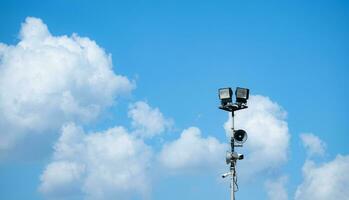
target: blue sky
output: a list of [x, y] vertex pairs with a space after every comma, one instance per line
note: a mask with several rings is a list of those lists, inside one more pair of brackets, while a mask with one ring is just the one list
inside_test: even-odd
[[[16, 130], [22, 125], [9, 125], [5, 114], [0, 115], [0, 139], [22, 131], [26, 136], [7, 149], [1, 149], [0, 172], [0, 199], [53, 199], [61, 190], [52, 193], [38, 189], [42, 183], [40, 177], [49, 164], [55, 162], [53, 146], [61, 135], [61, 127], [71, 121], [84, 129], [85, 135], [94, 135], [94, 131], [102, 133], [115, 126], [124, 126], [131, 135], [141, 135], [148, 131], [148, 136], [137, 138], [151, 148], [155, 157], [161, 154], [164, 144], [169, 144], [179, 138], [184, 129], [195, 126], [201, 130], [201, 139], [213, 137], [222, 144], [227, 141], [223, 125], [227, 120], [227, 114], [218, 109], [217, 88], [242, 86], [250, 88], [252, 95], [261, 95], [278, 104], [287, 113], [287, 117], [278, 117], [278, 113], [270, 113], [278, 122], [287, 122], [287, 159], [274, 166], [267, 166], [251, 178], [241, 177], [240, 190], [237, 194], [237, 199], [273, 199], [268, 193], [274, 187], [268, 187], [267, 181], [280, 180], [289, 200], [295, 198], [297, 187], [306, 192], [297, 199], [307, 199], [307, 172], [301, 172], [307, 163], [314, 162], [315, 167], [310, 172], [321, 172], [323, 166], [338, 163], [337, 154], [349, 155], [348, 141], [349, 95], [349, 58], [349, 4], [345, 1], [161, 1], [21, 1], [0, 1], [0, 43], [7, 45], [15, 45], [24, 39], [19, 36], [21, 25], [29, 16], [41, 19], [53, 37], [66, 35], [71, 39], [73, 33], [93, 41], [108, 54], [112, 56], [112, 72], [106, 72], [108, 77], [112, 73], [126, 77], [129, 81], [124, 88], [127, 92], [114, 98], [112, 102], [96, 99], [88, 92], [81, 98], [75, 97], [81, 93], [71, 90], [78, 103], [100, 105], [103, 111], [95, 118], [87, 120], [74, 116], [56, 117], [57, 110], [47, 113], [39, 111], [40, 116], [48, 116], [53, 125], [47, 122], [38, 129]], [[153, 175], [159, 167], [151, 158], [148, 178], [152, 180], [146, 195], [128, 195], [134, 192], [132, 188], [119, 193], [126, 193], [119, 198], [144, 199], [229, 199], [229, 183], [219, 180], [222, 172], [213, 167], [210, 158], [195, 169], [195, 163], [186, 169]], [[130, 116], [130, 104], [141, 110], [134, 102], [144, 102], [153, 113], [161, 113], [160, 118], [165, 122], [163, 127], [149, 131], [145, 124], [134, 125], [138, 118]], [[6, 74], [3, 69], [13, 66], [3, 60], [0, 64], [0, 80], [8, 84], [6, 77], [17, 79], [23, 73], [11, 71]], [[12, 95], [13, 87], [3, 84], [0, 109], [1, 113], [7, 113], [6, 97]], [[64, 198], [80, 199], [97, 197], [84, 194], [70, 194]], [[109, 91], [102, 90], [101, 98], [110, 99]], [[349, 180], [344, 178], [338, 184], [349, 186]], [[312, 139], [307, 140], [299, 138], [304, 133]], [[255, 115], [251, 112], [245, 119], [250, 120]], [[84, 72], [84, 64], [76, 66]], [[224, 155], [217, 166], [224, 164]], [[253, 143], [253, 132], [248, 142]], [[345, 156], [344, 166], [349, 164]], [[83, 90], [90, 91], [87, 85]], [[312, 148], [316, 153], [311, 156]], [[119, 164], [123, 170], [123, 163]], [[325, 149], [323, 154], [320, 149]]]

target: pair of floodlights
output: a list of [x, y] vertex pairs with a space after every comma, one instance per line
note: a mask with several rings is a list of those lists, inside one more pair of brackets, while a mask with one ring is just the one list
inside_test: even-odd
[[[219, 97], [221, 101], [221, 106], [223, 107], [231, 105], [233, 105], [232, 101], [233, 93], [231, 88], [220, 88], [219, 91]], [[249, 99], [249, 90], [250, 89], [237, 87], [235, 92], [236, 98], [236, 103], [234, 103], [238, 106], [242, 106], [246, 104], [248, 99]]]

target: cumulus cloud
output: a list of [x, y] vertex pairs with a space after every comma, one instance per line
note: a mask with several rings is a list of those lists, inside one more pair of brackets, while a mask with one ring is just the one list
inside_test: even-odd
[[[165, 144], [159, 156], [160, 163], [165, 167], [172, 170], [186, 170], [204, 168], [217, 168], [217, 166], [224, 166], [224, 158], [227, 145], [220, 143], [216, 138], [212, 137], [208, 137], [206, 138], [201, 136], [201, 132], [198, 128], [194, 127], [190, 127], [182, 132], [180, 137], [176, 140], [169, 143]], [[222, 165], [218, 164], [222, 162]]]
[[151, 164], [152, 154], [151, 148], [138, 139], [131, 135], [123, 127], [116, 127], [103, 132], [91, 133], [87, 134], [79, 127], [73, 124], [68, 124], [63, 127], [61, 136], [56, 144], [52, 162], [48, 164], [41, 176], [41, 183], [39, 190], [43, 195], [49, 199], [70, 199], [78, 195], [80, 198], [89, 199], [111, 199], [109, 198], [126, 199], [131, 198], [134, 194], [142, 195], [146, 195], [149, 189], [149, 178], [147, 173]]
[[[247, 131], [248, 135], [248, 139], [244, 145], [244, 148], [247, 152], [243, 161], [239, 163], [238, 167], [240, 168], [239, 172], [241, 176], [247, 178], [266, 170], [272, 169], [279, 166], [287, 160], [287, 153], [290, 136], [286, 119], [286, 112], [281, 106], [271, 100], [267, 97], [257, 95], [251, 97], [248, 103], [249, 108], [237, 112], [235, 118], [235, 129], [243, 129]], [[231, 116], [224, 125], [226, 131], [228, 136], [231, 136]]]
[[7, 45], [0, 42], [0, 151], [11, 148], [17, 140], [31, 133], [45, 133], [58, 130], [64, 122], [71, 121], [82, 123], [93, 120], [107, 107], [112, 105], [116, 96], [132, 91], [134, 85], [126, 77], [113, 73], [111, 55], [108, 54], [93, 41], [88, 38], [79, 36], [75, 34], [71, 36], [53, 36], [41, 19], [28, 17], [22, 25], [19, 37], [20, 41], [15, 45]]
[[288, 179], [286, 176], [280, 176], [280, 177], [274, 180], [270, 180], [266, 181], [265, 186], [267, 191], [268, 199], [271, 200], [288, 200], [288, 196], [286, 188], [286, 184]]
[[129, 106], [128, 116], [132, 119], [132, 126], [135, 130], [134, 132], [135, 134], [144, 138], [149, 138], [159, 134], [163, 132], [171, 127], [173, 123], [171, 119], [169, 119], [165, 118], [158, 108], [154, 108], [150, 107], [147, 103], [142, 101], [137, 101], [139, 102], [134, 103]]
[[315, 199], [320, 200], [327, 200], [348, 199], [349, 195], [349, 157], [347, 154], [346, 156], [338, 155], [335, 159], [329, 162], [320, 165], [316, 165], [313, 161], [309, 160], [306, 161], [303, 167], [303, 182], [297, 189], [295, 197], [296, 200], [311, 200]]
[[82, 183], [82, 178], [85, 172], [85, 166], [81, 164], [75, 162], [63, 161], [58, 161], [49, 164], [46, 168], [44, 174], [40, 177], [43, 182], [40, 188], [40, 191], [46, 194], [49, 194], [50, 197], [63, 198], [70, 195], [75, 196], [82, 193], [79, 185], [83, 184]]
[[325, 150], [326, 146], [324, 142], [318, 137], [315, 135], [311, 133], [304, 133], [300, 135], [303, 145], [306, 149], [309, 157], [317, 155], [322, 156], [325, 154]]

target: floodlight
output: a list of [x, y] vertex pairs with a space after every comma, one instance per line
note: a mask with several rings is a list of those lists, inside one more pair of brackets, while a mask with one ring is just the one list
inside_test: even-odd
[[231, 103], [232, 101], [232, 99], [233, 93], [231, 88], [221, 88], [217, 91], [219, 91], [219, 99], [221, 100], [221, 104], [224, 105], [228, 104], [226, 103]]
[[243, 144], [247, 139], [247, 135], [246, 131], [245, 131], [241, 129], [234, 131], [234, 136], [235, 142], [239, 144]]
[[237, 87], [235, 92], [236, 98], [236, 102], [239, 103], [247, 103], [247, 101], [249, 97], [249, 89], [245, 88], [243, 88]]

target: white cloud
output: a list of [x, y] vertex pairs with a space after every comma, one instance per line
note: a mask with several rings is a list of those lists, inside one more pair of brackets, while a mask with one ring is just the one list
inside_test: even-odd
[[129, 108], [128, 115], [132, 120], [132, 126], [135, 130], [135, 134], [145, 138], [149, 138], [159, 134], [163, 132], [171, 127], [173, 123], [172, 120], [165, 118], [158, 108], [151, 108], [147, 103], [142, 101], [138, 101], [137, 103], [131, 104]]
[[140, 140], [135, 138], [120, 127], [113, 128], [103, 132], [85, 134], [83, 130], [73, 124], [67, 124], [62, 130], [62, 134], [55, 146], [55, 150], [52, 162], [46, 168], [41, 177], [41, 183], [39, 190], [47, 199], [69, 199], [79, 194], [85, 199], [105, 199], [112, 198], [127, 199], [132, 197], [132, 195], [146, 195], [149, 189], [149, 178], [147, 174], [149, 168], [151, 164], [152, 154], [152, 150]]
[[113, 73], [111, 56], [107, 53], [93, 41], [88, 38], [79, 36], [75, 34], [71, 36], [52, 36], [46, 25], [39, 18], [28, 17], [22, 25], [18, 44], [12, 45], [0, 44], [0, 151], [11, 148], [17, 140], [31, 133], [48, 132], [56, 131], [65, 121], [86, 122], [94, 119], [107, 107], [112, 105], [116, 96], [131, 91], [134, 86], [126, 77]]
[[311, 200], [315, 199], [320, 200], [329, 200], [348, 199], [349, 195], [349, 157], [347, 154], [346, 156], [338, 155], [335, 159], [331, 161], [318, 166], [312, 161], [308, 160], [305, 163], [303, 167], [303, 175], [304, 179], [303, 182], [297, 189], [295, 197], [296, 200]]
[[75, 196], [81, 194], [81, 190], [78, 186], [82, 184], [82, 178], [85, 172], [85, 168], [84, 165], [78, 163], [66, 161], [58, 161], [49, 164], [46, 168], [41, 178], [43, 182], [40, 188], [40, 191], [46, 194], [50, 194], [51, 197], [55, 197], [55, 199], [62, 198], [68, 195], [72, 194]]
[[[286, 113], [281, 106], [274, 102], [273, 102], [267, 97], [257, 95], [251, 97], [248, 103], [249, 108], [241, 111], [237, 111], [235, 115], [235, 129], [243, 129], [247, 131], [248, 137], [243, 149], [247, 150], [246, 151], [245, 159], [238, 163], [240, 177], [248, 178], [263, 171], [275, 168], [279, 166], [287, 160], [287, 154], [290, 136], [286, 120]], [[228, 136], [231, 134], [231, 116], [224, 126]]]
[[181, 135], [178, 139], [167, 144], [165, 144], [159, 156], [159, 159], [162, 165], [167, 168], [173, 170], [183, 170], [198, 169], [207, 167], [216, 168], [216, 170], [220, 166], [224, 166], [225, 162], [224, 158], [225, 156], [225, 152], [227, 149], [227, 145], [220, 143], [217, 139], [213, 137], [209, 137], [205, 138], [201, 136], [201, 132], [198, 128], [194, 127], [189, 128], [184, 130]]
[[268, 197], [269, 200], [287, 200], [288, 198], [287, 190], [286, 189], [286, 184], [288, 179], [286, 176], [282, 176], [274, 180], [270, 180], [266, 181], [265, 186], [267, 191]]
[[311, 133], [304, 133], [300, 135], [303, 145], [306, 149], [309, 157], [317, 155], [322, 156], [325, 154], [325, 150], [326, 146], [324, 142], [319, 138], [315, 135]]

